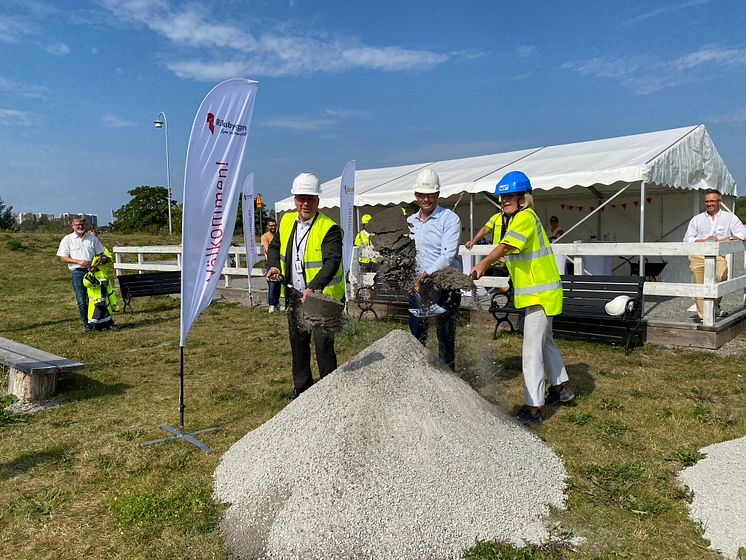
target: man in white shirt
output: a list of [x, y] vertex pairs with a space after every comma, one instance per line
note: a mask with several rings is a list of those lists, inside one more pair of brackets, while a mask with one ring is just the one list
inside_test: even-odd
[[61, 241], [57, 253], [63, 263], [67, 264], [72, 276], [72, 284], [76, 298], [81, 319], [83, 323], [83, 330], [87, 332], [92, 330], [88, 323], [87, 316], [87, 292], [83, 284], [83, 278], [87, 272], [94, 257], [98, 255], [101, 259], [101, 264], [105, 264], [109, 260], [104, 253], [104, 247], [97, 237], [86, 231], [86, 221], [84, 217], [78, 216], [72, 220], [72, 227], [73, 233], [67, 235]]
[[[705, 212], [698, 214], [691, 219], [684, 238], [683, 242], [719, 242], [746, 239], [746, 227], [735, 214], [724, 212], [720, 210], [721, 193], [714, 189], [706, 189], [704, 193]], [[693, 283], [700, 284], [704, 283], [704, 256], [689, 256], [689, 263], [693, 279]], [[728, 274], [727, 263], [724, 255], [719, 255], [716, 260], [716, 276], [715, 281], [719, 283], [725, 280]], [[697, 298], [696, 303], [698, 317], [701, 322], [703, 316], [703, 298]], [[720, 297], [716, 301], [716, 315], [720, 315]]]

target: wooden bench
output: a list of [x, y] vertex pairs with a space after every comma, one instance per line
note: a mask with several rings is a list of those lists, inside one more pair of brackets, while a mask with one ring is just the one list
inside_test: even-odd
[[[557, 336], [568, 338], [609, 342], [624, 344], [625, 355], [629, 355], [634, 339], [642, 345], [641, 321], [642, 317], [642, 294], [645, 279], [638, 276], [589, 276], [561, 275], [563, 287], [563, 313], [553, 318], [553, 333]], [[501, 324], [506, 323], [510, 332], [514, 332], [516, 328], [513, 323], [515, 316], [521, 317], [526, 309], [515, 309], [511, 288], [510, 292], [494, 294], [489, 309], [496, 321], [493, 337], [496, 337], [497, 331]], [[619, 317], [608, 315], [605, 310], [606, 303], [621, 295], [629, 296], [630, 300], [624, 314]]]
[[181, 290], [181, 271], [163, 271], [150, 273], [121, 275], [117, 277], [122, 297], [124, 303], [123, 312], [126, 312], [128, 306], [131, 309], [130, 300], [135, 297], [143, 297], [148, 296], [178, 294]]
[[25, 345], [5, 338], [0, 337], [0, 362], [9, 368], [8, 394], [14, 394], [22, 401], [38, 401], [47, 399], [55, 394], [57, 387], [58, 373], [75, 371], [85, 368], [84, 364]]

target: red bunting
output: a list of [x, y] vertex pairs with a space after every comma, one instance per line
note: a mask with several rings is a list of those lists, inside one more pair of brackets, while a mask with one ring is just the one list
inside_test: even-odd
[[565, 208], [565, 204], [563, 203], [561, 203], [561, 208], [563, 209]]
[[623, 209], [626, 209], [627, 207], [627, 203], [622, 203], [621, 205]]
[[649, 204], [653, 203], [652, 202], [652, 197], [646, 197], [646, 202]]
[[633, 205], [636, 207], [638, 207], [639, 203], [638, 199], [637, 201], [636, 199], [634, 202], [633, 200]]

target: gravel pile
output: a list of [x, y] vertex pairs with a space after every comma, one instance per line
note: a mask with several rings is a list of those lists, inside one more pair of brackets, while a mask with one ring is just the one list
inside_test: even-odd
[[738, 548], [742, 546], [746, 547], [746, 437], [707, 446], [700, 450], [706, 457], [680, 473], [679, 479], [693, 491], [694, 497], [689, 507], [690, 517], [694, 520], [702, 523], [705, 537], [710, 540], [712, 548], [720, 551], [725, 558], [735, 560], [738, 556]]
[[517, 544], [540, 541], [547, 536], [544, 518], [551, 507], [564, 508], [565, 471], [559, 458], [535, 435], [479, 396], [474, 390], [435, 360], [409, 333], [394, 330], [308, 390], [267, 423], [246, 435], [226, 452], [214, 475], [215, 498], [230, 503], [220, 529], [233, 558], [328, 560], [350, 558], [411, 560], [460, 558], [476, 539], [503, 539]]

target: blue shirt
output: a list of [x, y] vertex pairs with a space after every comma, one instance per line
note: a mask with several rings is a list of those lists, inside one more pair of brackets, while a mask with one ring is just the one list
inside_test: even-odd
[[453, 261], [457, 257], [461, 228], [460, 219], [454, 211], [437, 206], [426, 220], [421, 220], [419, 211], [407, 218], [410, 229], [410, 237], [414, 238], [417, 256], [417, 274], [424, 272], [430, 275], [437, 271], [452, 265], [460, 268]]

